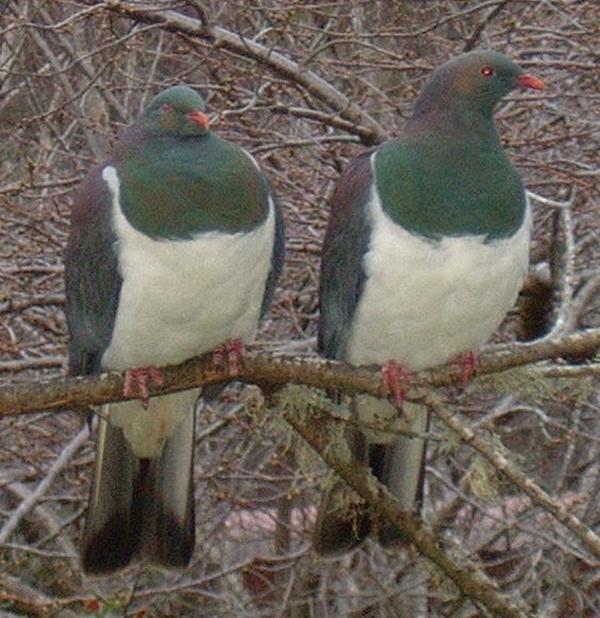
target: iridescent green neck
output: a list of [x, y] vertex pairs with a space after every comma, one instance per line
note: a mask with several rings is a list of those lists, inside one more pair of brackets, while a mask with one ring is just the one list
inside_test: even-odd
[[524, 190], [520, 179], [503, 152], [491, 118], [489, 123], [471, 127], [470, 131], [458, 132], [454, 123], [427, 124], [415, 122], [408, 128], [406, 138], [400, 142], [388, 142], [375, 155], [374, 168], [376, 185], [383, 209], [394, 221], [409, 231], [424, 237], [437, 240], [447, 236], [479, 235], [491, 240], [511, 236], [522, 226], [526, 205]]
[[121, 185], [121, 207], [127, 219], [136, 229], [153, 238], [189, 238], [199, 233], [215, 231], [233, 233], [251, 230], [266, 218], [268, 211], [268, 190], [266, 182], [249, 157], [239, 148], [209, 132], [203, 136], [186, 137], [169, 135], [146, 135], [141, 142], [124, 149], [116, 165]]

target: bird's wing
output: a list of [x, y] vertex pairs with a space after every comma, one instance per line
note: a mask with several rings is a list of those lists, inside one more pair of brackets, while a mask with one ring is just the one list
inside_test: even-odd
[[90, 173], [75, 196], [73, 205], [70, 234], [65, 255], [66, 313], [71, 337], [69, 351], [69, 375], [78, 375], [98, 373], [103, 352], [108, 347], [112, 334], [122, 280], [119, 274], [116, 249], [116, 237], [111, 224], [111, 194], [101, 174], [102, 166]]
[[365, 276], [362, 263], [364, 255], [368, 248], [369, 225], [366, 208], [372, 189], [371, 152], [366, 152], [354, 160], [342, 175], [339, 180], [331, 201], [331, 214], [323, 245], [320, 290], [320, 317], [318, 335], [318, 351], [327, 358], [342, 358], [354, 313], [363, 290]]
[[285, 233], [284, 220], [279, 206], [275, 197], [269, 190], [269, 198], [272, 202], [274, 207], [275, 221], [275, 229], [274, 242], [271, 263], [271, 267], [266, 281], [265, 290], [261, 307], [261, 318], [265, 315], [269, 309], [279, 277], [283, 267], [285, 251], [284, 243], [285, 239]]

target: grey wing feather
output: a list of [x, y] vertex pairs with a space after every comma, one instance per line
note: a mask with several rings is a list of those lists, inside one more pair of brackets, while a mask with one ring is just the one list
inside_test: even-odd
[[331, 201], [331, 213], [323, 247], [319, 296], [320, 302], [320, 318], [318, 332], [318, 350], [325, 357], [335, 359], [343, 358], [353, 316], [364, 286], [365, 275], [362, 264], [363, 257], [368, 249], [369, 235], [369, 226], [366, 210], [372, 187], [372, 175], [370, 163], [371, 152], [367, 152], [354, 160], [341, 176]]
[[72, 212], [70, 235], [65, 253], [66, 314], [71, 337], [69, 351], [69, 375], [75, 375], [99, 373], [102, 354], [109, 345], [116, 315], [122, 279], [119, 274], [116, 250], [116, 237], [111, 224], [111, 194], [101, 176], [101, 168], [96, 168], [86, 179], [75, 197]]

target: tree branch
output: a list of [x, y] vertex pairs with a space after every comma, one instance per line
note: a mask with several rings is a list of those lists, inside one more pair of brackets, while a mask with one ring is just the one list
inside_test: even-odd
[[[310, 411], [303, 414], [296, 409], [284, 411], [284, 418], [337, 474], [345, 481], [382, 516], [399, 527], [407, 538], [416, 546], [420, 553], [429, 559], [443, 571], [466, 596], [484, 606], [495, 616], [525, 618], [529, 613], [521, 602], [509, 598], [498, 591], [496, 585], [474, 564], [466, 560], [463, 556], [454, 558], [440, 546], [439, 540], [429, 527], [408, 511], [403, 510], [396, 497], [371, 474], [367, 466], [357, 465], [349, 446], [339, 432], [335, 432], [335, 422], [322, 413], [317, 419]], [[327, 437], [332, 434], [336, 436], [336, 447], [332, 449]]]
[[[244, 357], [240, 372], [232, 376], [227, 367], [214, 365], [210, 354], [188, 360], [180, 365], [163, 368], [164, 386], [150, 385], [150, 395], [157, 395], [234, 380], [256, 384], [269, 388], [277, 388], [291, 382], [319, 388], [339, 390], [349, 395], [364, 393], [379, 397], [387, 397], [377, 367], [353, 367], [340, 362], [312, 358], [304, 360], [283, 356], [270, 356], [249, 352]], [[43, 382], [11, 385], [0, 388], [0, 417], [45, 410], [63, 411], [127, 399], [123, 395], [123, 374], [111, 372], [97, 376], [57, 378]], [[570, 334], [557, 339], [546, 338], [533, 343], [491, 348], [489, 352], [483, 353], [477, 375], [485, 375], [540, 361], [570, 356], [592, 357], [600, 347], [600, 327]], [[444, 386], [461, 383], [461, 375], [453, 364], [416, 373], [406, 399], [422, 400], [421, 388], [425, 386]]]
[[426, 398], [426, 404], [433, 413], [455, 432], [459, 435], [462, 440], [476, 450], [515, 485], [536, 503], [547, 511], [572, 532], [593, 555], [600, 559], [600, 537], [575, 516], [568, 512], [567, 507], [554, 499], [515, 465], [502, 455], [487, 441], [477, 434], [470, 428], [462, 424], [459, 419], [448, 410], [439, 399], [431, 395]]
[[213, 26], [171, 10], [164, 10], [157, 6], [125, 2], [118, 0], [106, 0], [99, 8], [143, 23], [158, 24], [166, 30], [209, 41], [216, 46], [241, 56], [249, 58], [296, 84], [336, 112], [340, 118], [350, 122], [349, 132], [359, 136], [364, 145], [372, 145], [383, 141], [386, 135], [384, 128], [370, 115], [351, 101], [335, 87], [312, 71], [282, 54], [245, 37], [240, 33], [235, 33], [221, 27]]
[[22, 501], [17, 509], [13, 511], [11, 515], [0, 530], [0, 545], [5, 544], [13, 532], [18, 527], [22, 520], [37, 504], [47, 491], [54, 481], [58, 474], [62, 472], [68, 463], [81, 447], [87, 439], [89, 432], [87, 425], [78, 432], [66, 446], [62, 450], [46, 474], [43, 480], [38, 484], [36, 488], [27, 498]]

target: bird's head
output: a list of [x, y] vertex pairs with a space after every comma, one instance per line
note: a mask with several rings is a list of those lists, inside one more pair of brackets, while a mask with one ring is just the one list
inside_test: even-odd
[[179, 85], [166, 89], [155, 97], [144, 112], [145, 125], [161, 131], [188, 136], [196, 136], [206, 134], [209, 130], [210, 120], [204, 112], [205, 104], [203, 99], [198, 93], [188, 86]]
[[540, 79], [525, 73], [521, 67], [505, 56], [497, 52], [477, 50], [460, 55], [447, 62], [436, 70], [426, 85], [416, 106], [428, 107], [434, 102], [440, 105], [456, 105], [489, 114], [500, 100], [515, 88], [544, 89], [544, 84]]

